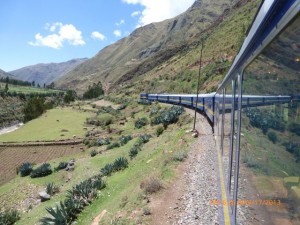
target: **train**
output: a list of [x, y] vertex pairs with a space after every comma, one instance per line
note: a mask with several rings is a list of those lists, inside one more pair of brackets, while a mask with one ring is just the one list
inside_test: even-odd
[[[206, 117], [211, 126], [213, 127], [216, 120], [216, 113], [220, 114], [222, 109], [216, 105], [224, 105], [224, 109], [226, 113], [231, 112], [232, 109], [237, 109], [238, 96], [233, 97], [232, 95], [223, 95], [213, 92], [214, 93], [203, 94], [199, 94], [197, 99], [197, 94], [158, 94], [140, 93], [140, 100], [147, 100], [151, 102], [155, 101], [164, 103], [171, 104], [181, 105], [185, 107], [195, 109]], [[265, 106], [270, 105], [275, 105], [288, 103], [294, 100], [300, 100], [300, 95], [286, 96], [274, 96], [252, 95], [242, 95], [242, 108], [253, 107]], [[218, 113], [217, 109], [220, 108]]]

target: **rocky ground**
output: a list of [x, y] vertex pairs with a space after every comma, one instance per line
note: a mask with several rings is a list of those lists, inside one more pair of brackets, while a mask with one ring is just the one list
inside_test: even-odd
[[[189, 147], [191, 148], [188, 159], [185, 163], [179, 166], [175, 183], [159, 196], [154, 197], [151, 204], [153, 211], [151, 224], [160, 225], [164, 224], [182, 225], [219, 224], [218, 206], [210, 204], [210, 201], [214, 199], [218, 199], [216, 151], [215, 141], [212, 133], [212, 129], [205, 118], [201, 115], [197, 114], [198, 120], [197, 118], [196, 128], [200, 135], [195, 140], [195, 142]], [[186, 110], [189, 114], [194, 115], [192, 110]]]

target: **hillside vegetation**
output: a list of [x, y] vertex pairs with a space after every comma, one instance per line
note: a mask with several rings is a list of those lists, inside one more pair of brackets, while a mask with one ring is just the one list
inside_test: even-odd
[[[100, 81], [106, 91], [113, 92], [117, 89], [121, 92], [138, 93], [143, 91], [156, 92], [182, 92], [186, 93], [195, 92], [199, 62], [200, 42], [204, 39], [203, 63], [204, 67], [201, 82], [201, 92], [209, 92], [215, 90], [218, 84], [225, 74], [240, 46], [257, 9], [260, 1], [256, 0], [226, 1], [197, 1], [184, 13], [172, 19], [157, 23], [153, 23], [137, 29], [127, 37], [103, 49], [95, 56], [74, 69], [61, 79], [57, 81], [57, 85], [62, 88], [74, 88], [81, 94], [91, 85]], [[145, 80], [150, 81], [140, 83]]]

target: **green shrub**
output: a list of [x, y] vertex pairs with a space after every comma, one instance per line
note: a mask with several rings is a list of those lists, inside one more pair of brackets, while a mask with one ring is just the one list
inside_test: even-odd
[[111, 124], [113, 120], [113, 116], [107, 113], [103, 113], [105, 114], [102, 114], [98, 116], [97, 117], [98, 120], [101, 126], [107, 126]]
[[109, 164], [106, 164], [103, 168], [102, 167], [100, 171], [103, 176], [109, 176], [114, 172], [114, 168], [113, 164], [107, 163]]
[[51, 165], [49, 163], [45, 163], [43, 164], [37, 168], [32, 171], [30, 177], [32, 178], [43, 177], [51, 174], [52, 172]]
[[138, 118], [135, 122], [135, 127], [139, 129], [144, 126], [147, 125], [148, 120], [146, 120], [148, 119], [144, 117], [142, 118]]
[[91, 157], [93, 157], [97, 155], [97, 151], [96, 150], [92, 150], [90, 153]]
[[52, 182], [51, 183], [47, 183], [45, 186], [46, 190], [46, 193], [52, 196], [57, 193], [59, 192], [59, 187], [57, 186]]
[[153, 114], [156, 116], [151, 119], [151, 125], [163, 124], [164, 127], [166, 127], [170, 124], [175, 123], [177, 122], [180, 115], [184, 112], [184, 108], [181, 106], [173, 106], [167, 110], [161, 110], [157, 113]]
[[59, 165], [53, 170], [58, 171], [66, 168], [68, 164], [67, 162], [60, 162]]
[[131, 140], [132, 140], [132, 136], [130, 135], [126, 136], [122, 136], [119, 140], [119, 141], [121, 145], [122, 146], [126, 144]]
[[298, 135], [299, 137], [300, 135], [300, 124], [292, 122], [292, 124], [291, 122], [288, 126], [288, 130]]
[[4, 212], [0, 212], [0, 224], [3, 225], [12, 225], [20, 219], [20, 213], [16, 210], [5, 210]]
[[128, 160], [126, 158], [122, 157], [121, 157], [119, 158], [118, 158], [114, 161], [113, 166], [114, 171], [119, 171], [124, 169], [128, 167]]
[[65, 205], [61, 202], [60, 201], [60, 205], [56, 205], [56, 207], [55, 208], [47, 207], [46, 210], [51, 216], [49, 217], [44, 217], [40, 220], [41, 224], [42, 225], [49, 225], [53, 224], [66, 225], [70, 224], [69, 222], [68, 213], [67, 213]]
[[139, 146], [136, 145], [134, 146], [130, 149], [129, 154], [130, 159], [133, 159], [135, 156], [136, 158], [136, 156], [140, 150]]
[[151, 105], [151, 101], [150, 101], [146, 99], [140, 99], [139, 101], [138, 99], [138, 104], [145, 105]]
[[109, 145], [110, 143], [110, 139], [108, 138], [103, 139], [105, 138], [101, 139], [100, 137], [97, 141], [97, 145], [100, 146], [105, 145]]
[[21, 166], [20, 166], [18, 170], [20, 174], [21, 177], [27, 176], [32, 172], [33, 168], [33, 164], [28, 162], [23, 163]]
[[151, 136], [152, 135], [147, 134], [143, 134], [145, 135], [141, 135], [139, 138], [139, 141], [144, 144], [145, 143], [146, 143], [150, 140]]
[[184, 161], [188, 156], [187, 152], [183, 151], [178, 151], [180, 152], [176, 152], [172, 157], [173, 160], [176, 161]]
[[115, 148], [120, 147], [120, 144], [118, 142], [114, 142], [110, 144], [109, 144], [106, 149], [109, 150]]
[[164, 127], [162, 126], [158, 126], [156, 130], [156, 134], [158, 138], [164, 131]]
[[268, 137], [270, 141], [271, 141], [275, 144], [276, 143], [278, 139], [276, 133], [272, 131], [269, 131], [267, 134]]

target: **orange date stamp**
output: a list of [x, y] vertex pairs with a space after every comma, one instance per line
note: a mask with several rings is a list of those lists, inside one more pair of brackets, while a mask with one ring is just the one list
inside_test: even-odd
[[214, 205], [221, 206], [219, 205], [228, 206], [232, 206], [236, 205], [243, 206], [279, 206], [281, 205], [281, 201], [278, 199], [240, 199], [235, 203], [235, 201], [233, 200], [228, 201], [215, 199], [211, 199], [213, 200], [210, 200], [210, 205]]

